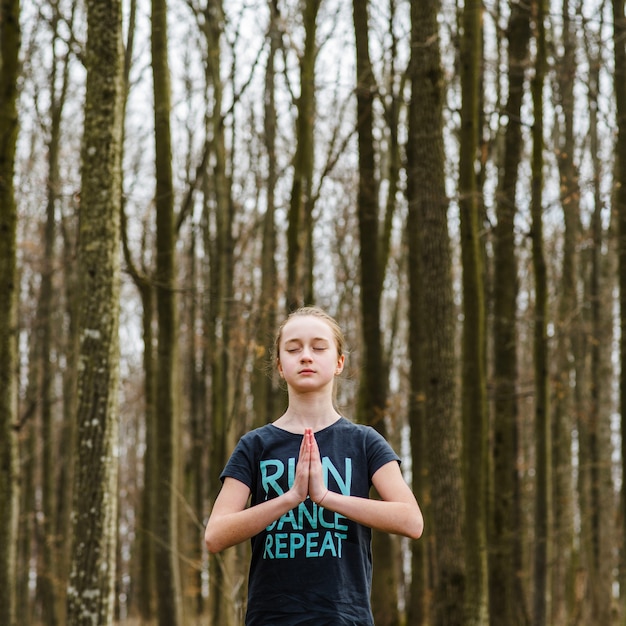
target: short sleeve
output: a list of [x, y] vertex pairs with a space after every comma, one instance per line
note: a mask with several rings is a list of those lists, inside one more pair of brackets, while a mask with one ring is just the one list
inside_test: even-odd
[[400, 464], [401, 460], [386, 439], [372, 427], [368, 426], [366, 438], [367, 440], [367, 448], [369, 475], [370, 480], [377, 471], [383, 466], [392, 461], [396, 461]]
[[232, 477], [243, 483], [252, 489], [254, 480], [253, 471], [254, 464], [252, 457], [252, 450], [247, 437], [243, 436], [240, 440], [233, 451], [229, 459], [220, 476], [222, 483], [226, 477]]

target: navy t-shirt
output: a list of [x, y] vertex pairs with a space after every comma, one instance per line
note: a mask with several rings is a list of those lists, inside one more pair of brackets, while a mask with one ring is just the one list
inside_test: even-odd
[[[252, 538], [246, 626], [325, 626], [373, 626], [370, 599], [372, 568], [370, 528], [356, 523], [337, 513], [324, 509], [308, 499]], [[371, 427], [355, 424], [342, 417], [330, 426], [315, 433], [322, 460], [325, 484], [332, 492], [368, 498], [373, 474], [390, 461], [401, 461], [386, 440]], [[302, 437], [269, 424], [248, 433], [241, 438], [220, 477], [232, 477], [246, 484], [251, 489], [251, 506], [285, 493], [293, 482]]]

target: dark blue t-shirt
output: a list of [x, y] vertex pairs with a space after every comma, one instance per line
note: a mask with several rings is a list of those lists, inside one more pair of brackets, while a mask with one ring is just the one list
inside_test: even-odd
[[[370, 599], [372, 566], [370, 529], [307, 500], [253, 537], [248, 593], [247, 626], [332, 626], [373, 626]], [[354, 424], [344, 417], [328, 427], [315, 433], [322, 460], [325, 482], [329, 490], [344, 494], [368, 498], [373, 474], [388, 462], [401, 461], [386, 440], [371, 427]], [[252, 506], [285, 493], [293, 482], [302, 436], [285, 431], [270, 424], [249, 432], [240, 439], [220, 478], [232, 477], [250, 486]]]

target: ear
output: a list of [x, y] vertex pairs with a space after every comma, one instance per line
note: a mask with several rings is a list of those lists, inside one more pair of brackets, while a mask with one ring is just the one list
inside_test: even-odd
[[339, 375], [343, 370], [345, 362], [345, 355], [342, 355], [338, 357], [337, 365], [335, 373], [335, 375]]
[[279, 358], [277, 361], [276, 365], [278, 373], [281, 378], [285, 378], [284, 377], [283, 369]]

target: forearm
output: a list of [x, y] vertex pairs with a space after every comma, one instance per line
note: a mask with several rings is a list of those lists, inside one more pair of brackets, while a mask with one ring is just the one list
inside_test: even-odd
[[300, 502], [297, 495], [289, 491], [282, 495], [259, 504], [236, 512], [220, 515], [213, 514], [209, 519], [205, 532], [205, 542], [210, 553], [217, 553], [229, 547], [236, 545], [253, 537], [290, 510], [296, 507]]
[[343, 495], [329, 490], [327, 494], [322, 501], [322, 507], [338, 513], [358, 523], [380, 531], [401, 535], [416, 539], [421, 536], [423, 529], [423, 519], [418, 507], [408, 502], [397, 502], [387, 501]]

